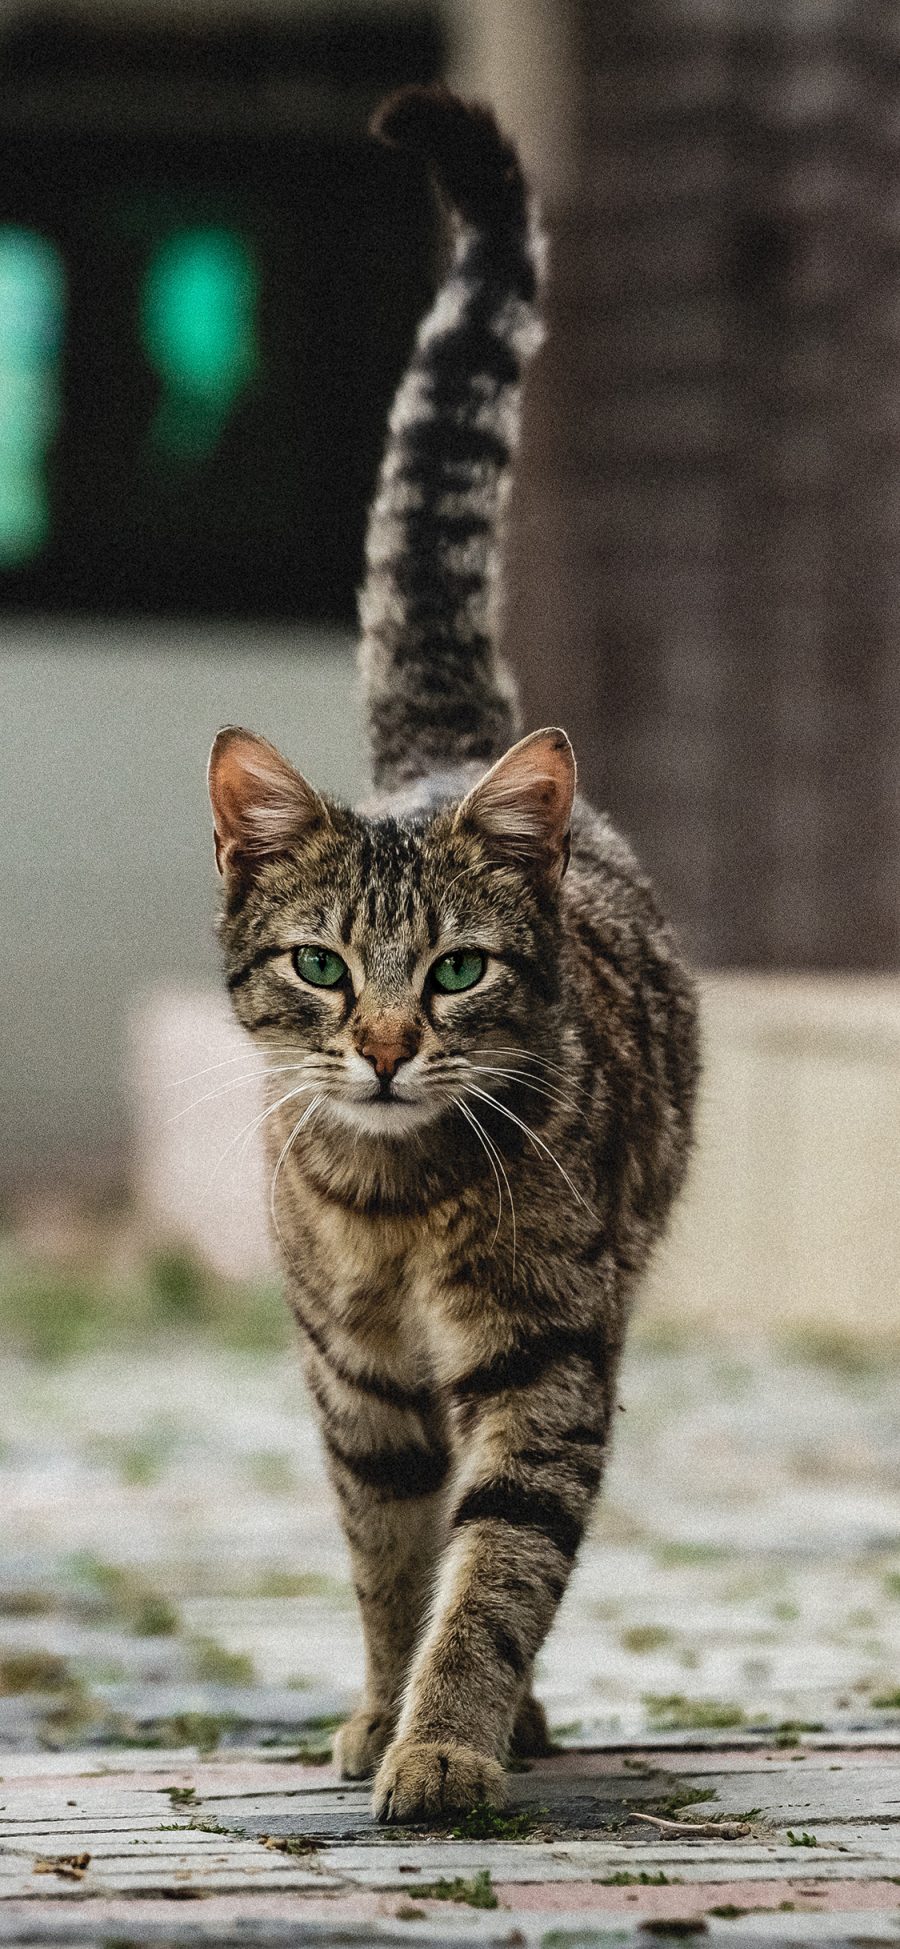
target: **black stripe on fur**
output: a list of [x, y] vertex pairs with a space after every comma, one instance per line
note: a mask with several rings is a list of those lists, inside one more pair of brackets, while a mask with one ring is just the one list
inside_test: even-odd
[[434, 1410], [434, 1396], [427, 1387], [407, 1388], [386, 1377], [350, 1370], [335, 1353], [324, 1334], [319, 1331], [293, 1300], [293, 1310], [299, 1325], [331, 1373], [342, 1385], [379, 1400], [388, 1405], [426, 1415]]
[[600, 1333], [595, 1329], [552, 1332], [472, 1370], [454, 1383], [451, 1391], [457, 1401], [463, 1402], [533, 1385], [554, 1364], [578, 1358], [586, 1361], [599, 1373], [604, 1373], [608, 1363], [607, 1351]]
[[412, 1500], [435, 1494], [447, 1478], [450, 1458], [446, 1449], [427, 1449], [418, 1444], [409, 1444], [400, 1448], [355, 1452], [346, 1449], [338, 1442], [328, 1425], [323, 1429], [325, 1444], [333, 1458], [359, 1482], [389, 1500]]
[[559, 1497], [547, 1491], [530, 1490], [503, 1478], [497, 1478], [469, 1492], [463, 1499], [453, 1515], [454, 1528], [493, 1519], [511, 1527], [535, 1530], [546, 1537], [568, 1561], [574, 1558], [580, 1541], [583, 1527], [581, 1520], [573, 1516]]
[[271, 944], [261, 948], [250, 958], [227, 976], [226, 987], [232, 993], [245, 983], [256, 969], [285, 951], [283, 945]]

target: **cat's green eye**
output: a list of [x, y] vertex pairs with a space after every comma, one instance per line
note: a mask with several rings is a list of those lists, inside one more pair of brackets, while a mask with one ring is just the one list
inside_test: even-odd
[[431, 968], [431, 979], [438, 990], [445, 993], [459, 992], [473, 987], [483, 976], [487, 960], [483, 953], [473, 950], [458, 950], [442, 956]]
[[296, 948], [293, 953], [294, 968], [301, 979], [315, 986], [331, 988], [338, 986], [347, 974], [347, 964], [337, 953], [321, 947], [302, 946]]

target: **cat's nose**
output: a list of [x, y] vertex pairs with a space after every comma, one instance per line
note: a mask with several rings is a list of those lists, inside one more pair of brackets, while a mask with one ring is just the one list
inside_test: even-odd
[[395, 1019], [390, 1025], [386, 1022], [380, 1026], [373, 1024], [365, 1029], [357, 1044], [358, 1052], [372, 1064], [378, 1077], [383, 1081], [390, 1081], [403, 1061], [408, 1059], [416, 1053], [419, 1038], [411, 1025], [398, 1025]]
[[392, 1080], [401, 1062], [409, 1058], [413, 1051], [408, 1040], [394, 1039], [382, 1039], [372, 1035], [364, 1040], [360, 1047], [360, 1054], [372, 1063], [379, 1079]]

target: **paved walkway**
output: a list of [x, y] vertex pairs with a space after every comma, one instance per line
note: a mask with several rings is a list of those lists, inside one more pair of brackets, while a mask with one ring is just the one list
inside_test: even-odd
[[[456, 1835], [390, 1834], [371, 1826], [366, 1794], [336, 1783], [326, 1762], [330, 1725], [350, 1701], [360, 1678], [359, 1632], [310, 1420], [290, 1357], [229, 1353], [199, 1342], [57, 1366], [14, 1365], [0, 1459], [0, 1943], [104, 1944], [427, 1942], [528, 1944], [552, 1949], [689, 1940], [900, 1945], [900, 1395], [896, 1376], [845, 1345], [776, 1354], [770, 1345], [683, 1344], [675, 1334], [643, 1331], [623, 1376], [617, 1447], [603, 1507], [539, 1669], [538, 1685], [565, 1753], [512, 1777], [509, 1815], [461, 1823]], [[673, 1833], [660, 1823], [674, 1819], [702, 1830]]]

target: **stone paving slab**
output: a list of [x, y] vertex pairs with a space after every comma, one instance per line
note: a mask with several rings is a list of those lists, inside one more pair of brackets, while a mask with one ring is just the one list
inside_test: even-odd
[[[430, 1923], [396, 1922], [377, 1916], [363, 1922], [345, 1921], [337, 1929], [327, 1920], [294, 1921], [287, 1908], [263, 1917], [245, 1911], [236, 1918], [214, 1899], [204, 1906], [203, 1920], [169, 1918], [143, 1903], [141, 1915], [130, 1914], [138, 1929], [137, 1937], [111, 1936], [112, 1943], [133, 1943], [139, 1949], [255, 1949], [294, 1949], [294, 1945], [328, 1945], [328, 1949], [354, 1949], [361, 1944], [378, 1944], [383, 1949], [400, 1949], [400, 1945], [426, 1943], [429, 1949], [651, 1949], [690, 1943], [691, 1934], [611, 1917], [598, 1917], [586, 1926], [579, 1917], [543, 1919], [537, 1926], [510, 1927], [507, 1918], [487, 1917], [448, 1922], [438, 1931]], [[696, 1949], [725, 1944], [740, 1949], [818, 1949], [819, 1943], [839, 1949], [898, 1949], [900, 1926], [860, 1913], [842, 1916], [782, 1916], [774, 1928], [769, 1918], [748, 1916], [738, 1921], [712, 1918], [692, 1934]], [[0, 1942], [27, 1949], [53, 1945], [53, 1949], [96, 1949], [96, 1925], [87, 1918], [66, 1918], [62, 1925], [31, 1914], [14, 1919], [15, 1934], [8, 1933], [0, 1918]], [[120, 1930], [126, 1917], [111, 1911], [110, 1926]]]
[[[32, 1771], [0, 1782], [0, 1942], [202, 1942], [179, 1921], [157, 1937], [158, 1904], [192, 1900], [205, 1905], [232, 1897], [254, 1918], [260, 1941], [278, 1941], [284, 1900], [292, 1902], [293, 1941], [350, 1941], [356, 1924], [365, 1924], [374, 1940], [542, 1945], [542, 1949], [584, 1949], [589, 1942], [651, 1944], [668, 1922], [740, 1940], [736, 1927], [756, 1915], [768, 1942], [810, 1942], [793, 1928], [803, 1914], [847, 1920], [847, 1928], [826, 1938], [837, 1943], [900, 1942], [900, 1769], [882, 1749], [804, 1747], [788, 1755], [772, 1747], [761, 1766], [758, 1749], [735, 1752], [721, 1735], [704, 1750], [646, 1750], [639, 1758], [617, 1751], [563, 1753], [511, 1778], [508, 1822], [531, 1825], [527, 1838], [480, 1838], [376, 1828], [368, 1811], [368, 1795], [311, 1766], [242, 1755], [186, 1763], [184, 1754], [120, 1755], [121, 1772], [81, 1771], [95, 1756], [72, 1753], [65, 1773], [56, 1754], [32, 1756]], [[690, 1821], [749, 1816], [743, 1838], [673, 1838], [630, 1816], [654, 1805]], [[84, 1873], [35, 1873], [35, 1862], [90, 1854]], [[468, 1891], [469, 1903], [434, 1899], [440, 1882]], [[860, 1934], [861, 1918], [875, 1914], [885, 1934]], [[95, 1933], [66, 1935], [66, 1912]], [[469, 1907], [486, 1889], [496, 1906], [482, 1913]], [[287, 1854], [265, 1840], [302, 1849]], [[402, 1934], [383, 1933], [393, 1919]]]
[[[900, 1949], [900, 1530], [900, 1395], [896, 1374], [869, 1362], [825, 1365], [760, 1344], [688, 1344], [676, 1334], [669, 1343], [636, 1340], [625, 1368], [616, 1450], [602, 1509], [540, 1663], [537, 1683], [565, 1752], [510, 1779], [510, 1816], [526, 1831], [452, 1835], [375, 1828], [365, 1791], [337, 1783], [324, 1759], [334, 1719], [349, 1707], [361, 1676], [360, 1636], [346, 1564], [307, 1407], [290, 1357], [189, 1343], [123, 1360], [98, 1354], [56, 1369], [14, 1365], [0, 1453], [0, 1943], [75, 1949], [190, 1949], [190, 1945], [413, 1943], [572, 1949], [685, 1941]], [[703, 1820], [754, 1814], [746, 1838], [674, 1838], [630, 1818], [642, 1810]], [[35, 1872], [35, 1860], [90, 1853], [84, 1876]]]

